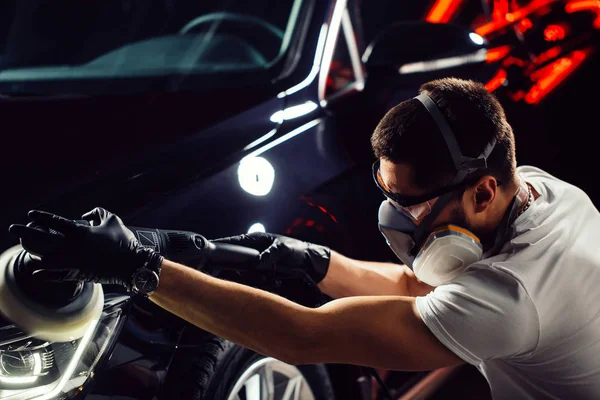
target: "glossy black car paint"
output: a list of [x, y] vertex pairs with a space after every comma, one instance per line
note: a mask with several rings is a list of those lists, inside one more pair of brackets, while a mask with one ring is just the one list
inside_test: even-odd
[[[305, 1], [301, 16], [288, 56], [280, 63], [278, 78], [270, 82], [234, 81], [228, 89], [169, 91], [170, 79], [148, 82], [135, 82], [123, 88], [124, 94], [65, 95], [57, 97], [22, 96], [0, 97], [0, 120], [5, 128], [16, 132], [5, 146], [2, 161], [5, 188], [0, 221], [6, 228], [12, 223], [27, 222], [26, 211], [37, 208], [74, 218], [99, 205], [119, 214], [128, 225], [194, 231], [211, 239], [246, 232], [253, 223], [262, 223], [268, 231], [287, 234], [328, 245], [350, 256], [390, 262], [394, 258], [377, 231], [376, 215], [381, 196], [371, 180], [369, 136], [378, 118], [390, 105], [414, 95], [423, 77], [388, 85], [386, 73], [370, 75], [364, 89], [352, 87], [342, 95], [323, 102], [319, 79], [319, 47], [326, 43], [321, 35], [330, 26], [339, 1]], [[133, 299], [129, 305], [129, 315], [107, 364], [98, 370], [84, 391], [99, 397], [122, 396], [140, 399], [169, 398], [161, 389], [174, 354], [199, 343], [179, 341], [186, 322], [143, 299]], [[269, 160], [275, 171], [275, 183], [267, 196], [254, 196], [244, 191], [237, 180], [240, 160], [247, 155], [259, 155]], [[330, 366], [341, 399], [359, 395], [356, 379], [363, 371], [355, 366]], [[309, 102], [315, 103], [316, 109], [296, 118], [273, 122], [273, 114]], [[5, 232], [0, 235], [2, 249], [18, 243]], [[288, 288], [301, 303], [303, 286]], [[456, 73], [474, 77], [477, 69], [468, 68]], [[118, 288], [105, 287], [106, 293], [121, 293]], [[350, 6], [350, 15], [354, 23], [358, 19]], [[366, 44], [358, 41], [361, 54]]]

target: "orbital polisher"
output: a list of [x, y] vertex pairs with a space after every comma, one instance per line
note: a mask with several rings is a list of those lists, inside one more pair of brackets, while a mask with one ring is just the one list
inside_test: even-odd
[[[32, 267], [35, 256], [26, 251], [20, 244], [8, 249], [0, 255], [0, 313], [33, 337], [54, 342], [66, 342], [81, 338], [91, 322], [99, 318], [105, 301], [101, 284], [85, 282], [48, 282], [37, 278]], [[259, 253], [256, 249], [222, 243], [213, 243], [197, 233], [182, 231], [132, 227], [128, 227], [136, 236], [141, 245], [151, 248], [168, 259], [201, 270], [209, 264], [222, 267], [250, 267], [258, 262]], [[88, 220], [77, 223], [89, 224]]]

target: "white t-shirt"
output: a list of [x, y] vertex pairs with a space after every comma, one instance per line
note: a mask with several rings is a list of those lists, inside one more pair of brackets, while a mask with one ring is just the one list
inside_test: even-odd
[[416, 298], [417, 307], [426, 325], [441, 342], [465, 361], [476, 366], [487, 379], [494, 399], [600, 399], [600, 213], [582, 190], [535, 167], [520, 166], [518, 172], [540, 195], [523, 214], [516, 219], [507, 235], [507, 241], [498, 254], [472, 265], [462, 274], [450, 282], [440, 286], [426, 296]]

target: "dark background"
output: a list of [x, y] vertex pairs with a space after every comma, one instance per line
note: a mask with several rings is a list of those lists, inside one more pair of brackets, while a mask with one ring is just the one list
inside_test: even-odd
[[[580, 187], [587, 192], [598, 207], [600, 198], [597, 176], [598, 121], [599, 111], [598, 102], [600, 59], [597, 51], [570, 77], [565, 81], [540, 104], [535, 111], [540, 114], [543, 122], [539, 132], [531, 132], [532, 127], [527, 112], [514, 115], [506, 112], [515, 132], [517, 158], [518, 164], [535, 164], [551, 173]], [[540, 136], [542, 140], [536, 141], [527, 140], [531, 136]]]

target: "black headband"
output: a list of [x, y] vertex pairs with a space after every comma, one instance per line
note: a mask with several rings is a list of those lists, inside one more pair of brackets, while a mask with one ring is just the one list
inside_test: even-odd
[[[437, 105], [428, 95], [422, 93], [414, 98], [419, 100], [424, 106], [435, 122], [444, 139], [452, 157], [457, 173], [450, 185], [456, 185], [462, 182], [466, 176], [470, 173], [487, 167], [487, 158], [493, 149], [496, 143], [495, 137], [488, 143], [481, 154], [477, 158], [467, 157], [463, 155], [452, 131], [446, 119]], [[425, 218], [422, 223], [418, 225], [414, 235], [415, 245], [411, 251], [414, 257], [425, 240], [429, 228], [444, 207], [452, 197], [452, 192], [443, 195], [435, 202], [431, 211]]]
[[[435, 122], [444, 139], [452, 157], [456, 170], [460, 172], [455, 179], [456, 183], [460, 182], [468, 174], [477, 170], [487, 168], [487, 159], [496, 144], [495, 137], [488, 143], [481, 154], [477, 158], [467, 157], [463, 155], [452, 131], [446, 119], [437, 105], [427, 94], [422, 93], [414, 98], [419, 100], [424, 106]], [[460, 179], [456, 180], [460, 175]]]

